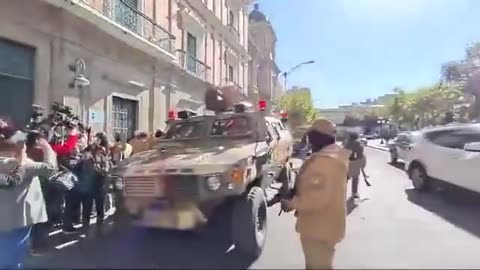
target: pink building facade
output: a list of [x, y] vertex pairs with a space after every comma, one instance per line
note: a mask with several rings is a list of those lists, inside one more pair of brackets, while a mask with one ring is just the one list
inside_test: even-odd
[[0, 2], [0, 87], [6, 96], [14, 96], [13, 100], [0, 102], [0, 114], [12, 115], [19, 123], [28, 121], [30, 105], [34, 103], [47, 107], [54, 101], [70, 106], [96, 131], [118, 131], [130, 135], [137, 129], [152, 131], [164, 127], [169, 109], [190, 109], [201, 113], [204, 109], [203, 96], [208, 87], [232, 82], [242, 94], [247, 94], [248, 76], [248, 10], [249, 1], [245, 0], [17, 0]]

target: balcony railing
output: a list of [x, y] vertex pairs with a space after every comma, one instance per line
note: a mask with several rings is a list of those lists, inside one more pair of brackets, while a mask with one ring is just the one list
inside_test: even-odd
[[230, 23], [227, 26], [228, 30], [234, 35], [238, 42], [240, 39], [240, 34], [238, 30], [237, 30], [235, 26]]
[[80, 0], [80, 2], [99, 12], [108, 18], [114, 21], [143, 38], [144, 38], [170, 53], [174, 53], [174, 45], [175, 37], [170, 33], [159, 25], [151, 18], [141, 12], [131, 4], [137, 2], [130, 0]]
[[202, 80], [207, 81], [208, 79], [208, 73], [210, 69], [207, 65], [189, 53], [182, 50], [177, 50], [179, 63], [183, 68], [189, 72], [190, 72], [202, 79]]

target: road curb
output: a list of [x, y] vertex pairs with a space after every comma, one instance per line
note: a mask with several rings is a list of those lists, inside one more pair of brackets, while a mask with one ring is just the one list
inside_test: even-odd
[[377, 150], [388, 152], [389, 150], [388, 148], [376, 146], [368, 145], [366, 146]]

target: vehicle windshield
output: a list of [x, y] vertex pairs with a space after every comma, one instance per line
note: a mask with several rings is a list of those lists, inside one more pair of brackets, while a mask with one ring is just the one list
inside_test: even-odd
[[205, 125], [201, 122], [199, 121], [195, 121], [197, 122], [182, 122], [176, 123], [170, 126], [167, 131], [165, 136], [161, 139], [187, 139], [198, 138], [202, 137]]
[[250, 124], [248, 118], [242, 117], [237, 117], [239, 118], [219, 119], [214, 121], [210, 135], [213, 136], [237, 136], [248, 135], [252, 133], [252, 129], [250, 128]]

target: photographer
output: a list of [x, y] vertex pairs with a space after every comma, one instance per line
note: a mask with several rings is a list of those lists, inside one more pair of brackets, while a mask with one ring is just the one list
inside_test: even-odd
[[[63, 142], [55, 142], [51, 143], [53, 150], [57, 153], [58, 159], [58, 163], [63, 170], [73, 171], [79, 161], [78, 141], [79, 141], [77, 128], [73, 126], [67, 126], [67, 139]], [[52, 222], [58, 224], [62, 224], [62, 218], [64, 223], [66, 218], [70, 218], [63, 212], [62, 206], [64, 202], [72, 207], [72, 208], [77, 209], [75, 205], [79, 203], [73, 202], [74, 198], [72, 198], [72, 191], [66, 191], [55, 186], [53, 186], [48, 190], [51, 195], [53, 212]], [[57, 130], [63, 130], [64, 126], [56, 126]], [[64, 228], [64, 233], [69, 233], [69, 230]]]
[[78, 144], [79, 141], [78, 132], [77, 128], [73, 126], [69, 126], [68, 128], [67, 126], [67, 134], [68, 134], [66, 139], [64, 142], [56, 143], [52, 143], [52, 149], [57, 153], [58, 157], [62, 160], [64, 164], [61, 165], [66, 165], [67, 167], [71, 167], [70, 163], [69, 162], [72, 154], [76, 148]]
[[101, 133], [98, 133], [93, 144], [88, 147], [84, 150], [83, 156], [78, 167], [79, 182], [77, 191], [78, 191], [81, 198], [81, 202], [83, 207], [82, 218], [82, 229], [86, 232], [88, 232], [90, 227], [90, 216], [92, 212], [93, 204], [95, 201], [97, 224], [100, 233], [104, 219], [104, 212], [105, 200], [107, 192], [106, 188], [107, 184], [106, 180], [108, 172], [110, 168], [109, 155], [109, 145], [105, 134]]
[[27, 138], [25, 134], [21, 132], [12, 132], [2, 124], [0, 128], [1, 137], [0, 142], [0, 215], [2, 215], [2, 219], [0, 219], [0, 249], [2, 252], [0, 255], [0, 268], [5, 269], [15, 269], [20, 268], [28, 252], [28, 242], [32, 225], [46, 222], [47, 218], [46, 207], [41, 188], [39, 177], [43, 177], [47, 178], [55, 172], [57, 166], [56, 161], [56, 155], [46, 140], [41, 139], [38, 144], [44, 155], [43, 162], [35, 162], [27, 157], [25, 141], [26, 143]]

